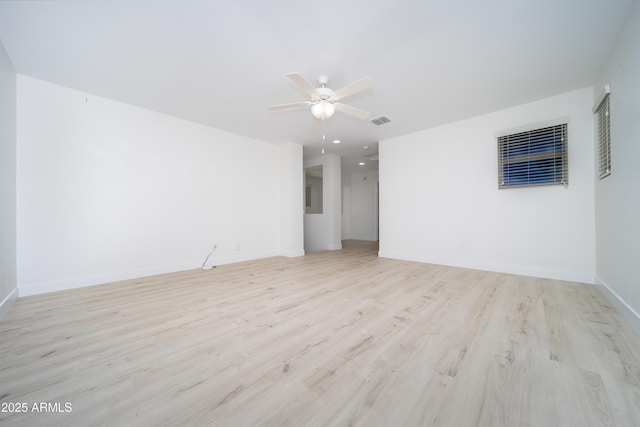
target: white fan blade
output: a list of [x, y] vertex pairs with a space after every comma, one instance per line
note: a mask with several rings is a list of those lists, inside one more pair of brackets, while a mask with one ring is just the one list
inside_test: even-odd
[[283, 104], [275, 105], [268, 107], [270, 110], [274, 110], [290, 108], [297, 107], [308, 106], [312, 104], [312, 102], [308, 101], [304, 101], [302, 102], [298, 102]]
[[312, 100], [314, 101], [320, 98], [320, 93], [306, 80], [298, 73], [290, 73], [285, 75], [290, 79], [297, 85], [311, 96]]
[[334, 103], [336, 110], [354, 117], [359, 119], [366, 120], [370, 115], [370, 113], [366, 111], [344, 104], [336, 102]]
[[333, 92], [332, 100], [340, 100], [373, 87], [373, 80], [369, 77], [365, 77], [344, 87]]

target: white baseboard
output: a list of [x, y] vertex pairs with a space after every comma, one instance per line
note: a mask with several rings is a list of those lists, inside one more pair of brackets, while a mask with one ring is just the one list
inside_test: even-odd
[[6, 297], [0, 303], [0, 320], [5, 315], [18, 298], [18, 289], [16, 288]]
[[496, 272], [551, 279], [584, 283], [591, 284], [595, 284], [595, 276], [591, 273], [574, 272], [558, 270], [537, 268], [525, 266], [494, 264], [469, 261], [463, 260], [442, 258], [429, 256], [390, 252], [386, 251], [379, 251], [379, 257], [434, 264]]
[[57, 280], [31, 284], [21, 285], [18, 287], [19, 293], [19, 297], [29, 296], [72, 289], [102, 284], [132, 279], [157, 275], [198, 268], [201, 265], [193, 264], [181, 264], [183, 265], [162, 266], [110, 273], [101, 275], [96, 275]]
[[306, 255], [304, 250], [300, 250], [298, 251], [282, 251], [281, 254], [282, 256], [289, 257], [298, 257]]
[[371, 235], [351, 235], [347, 238], [343, 238], [343, 240], [349, 240], [368, 241], [373, 242], [378, 241], [378, 239]]
[[[106, 274], [66, 279], [52, 281], [33, 284], [20, 285], [17, 290], [18, 297], [22, 297], [78, 288], [120, 281], [176, 272], [202, 268], [202, 261], [196, 262], [172, 265], [168, 266], [159, 266]], [[281, 255], [276, 252], [258, 252], [220, 258], [212, 257], [208, 264], [213, 265], [221, 265]]]
[[640, 333], [640, 314], [637, 312], [630, 306], [610, 287], [603, 281], [600, 277], [596, 276], [596, 283], [599, 287], [605, 296], [616, 308], [638, 333]]

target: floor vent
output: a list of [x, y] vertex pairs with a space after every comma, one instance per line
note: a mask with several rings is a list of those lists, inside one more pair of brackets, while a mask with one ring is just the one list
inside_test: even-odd
[[371, 120], [372, 123], [379, 126], [380, 125], [390, 122], [390, 119], [386, 116], [379, 116], [379, 117], [372, 119]]

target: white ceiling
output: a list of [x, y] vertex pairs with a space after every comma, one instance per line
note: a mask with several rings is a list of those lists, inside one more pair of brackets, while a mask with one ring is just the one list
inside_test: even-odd
[[354, 166], [362, 155], [377, 152], [377, 141], [585, 87], [592, 84], [634, 0], [404, 0], [297, 1], [232, 0], [112, 1], [0, 1], [0, 37], [17, 72], [79, 90], [125, 102], [269, 142], [292, 141], [305, 145], [305, 157], [319, 156], [322, 130], [313, 126], [310, 110], [270, 111], [268, 105], [306, 100], [308, 96], [285, 77], [286, 72], [299, 72], [314, 84], [321, 73], [329, 76], [329, 87], [336, 89], [368, 75], [376, 82], [373, 90], [350, 98], [344, 102], [371, 112], [373, 117], [386, 114], [392, 121], [380, 127], [339, 114], [323, 123], [328, 140], [341, 139], [341, 145], [327, 144], [327, 152], [343, 155], [344, 166]]

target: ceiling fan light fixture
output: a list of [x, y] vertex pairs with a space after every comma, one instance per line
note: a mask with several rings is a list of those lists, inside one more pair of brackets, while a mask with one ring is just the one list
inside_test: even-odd
[[298, 73], [290, 73], [285, 75], [297, 86], [310, 96], [310, 100], [269, 106], [269, 110], [277, 110], [294, 107], [307, 106], [311, 106], [311, 111], [314, 117], [324, 120], [333, 116], [336, 111], [363, 120], [367, 119], [370, 115], [368, 112], [341, 102], [345, 98], [349, 97], [372, 88], [373, 84], [373, 80], [369, 77], [365, 77], [335, 91], [327, 87], [328, 77], [323, 75], [318, 80], [320, 87], [315, 87], [305, 79]]
[[323, 120], [331, 117], [335, 112], [335, 105], [328, 101], [323, 99], [317, 102], [311, 106], [311, 111], [314, 116], [319, 119]]

